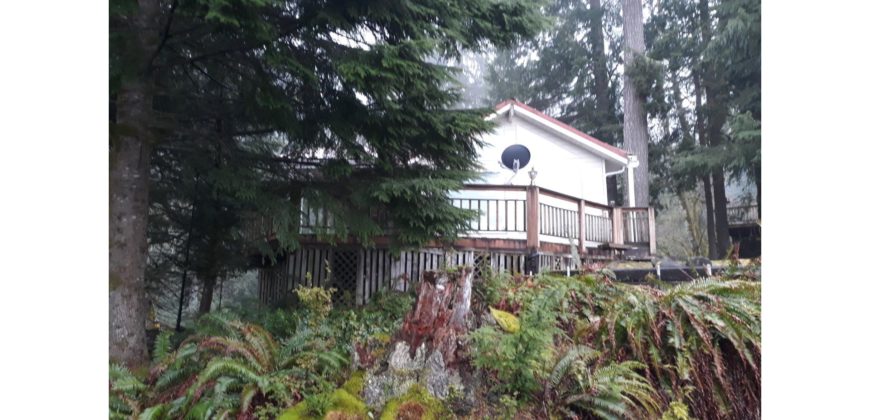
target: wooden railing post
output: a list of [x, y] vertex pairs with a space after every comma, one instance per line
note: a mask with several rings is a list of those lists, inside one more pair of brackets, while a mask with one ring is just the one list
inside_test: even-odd
[[578, 246], [578, 250], [581, 255], [586, 254], [585, 239], [586, 235], [585, 214], [585, 207], [586, 205], [585, 200], [580, 199], [578, 203]]
[[614, 244], [624, 244], [623, 225], [623, 213], [621, 208], [617, 208], [613, 207], [612, 210], [612, 235], [611, 242]]
[[536, 186], [529, 186], [527, 190], [526, 205], [527, 219], [526, 233], [527, 231], [527, 249], [536, 251], [540, 248], [539, 233], [540, 228], [539, 211], [539, 188]]
[[656, 241], [655, 218], [654, 207], [648, 207], [648, 219], [649, 253], [652, 255], [654, 255], [656, 251]]

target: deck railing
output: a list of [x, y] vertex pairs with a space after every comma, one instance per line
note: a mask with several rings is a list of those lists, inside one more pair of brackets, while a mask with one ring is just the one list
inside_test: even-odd
[[728, 223], [731, 225], [743, 225], [755, 223], [759, 220], [758, 209], [757, 205], [736, 206], [727, 208], [727, 213]]
[[[468, 185], [465, 190], [466, 197], [453, 199], [454, 205], [462, 208], [479, 210], [481, 214], [478, 224], [472, 223], [472, 230], [469, 234], [496, 232], [524, 233], [529, 247], [538, 247], [541, 241], [549, 242], [567, 239], [577, 241], [580, 249], [585, 249], [586, 244], [633, 245], [649, 246], [651, 254], [655, 252], [655, 225], [653, 208], [624, 208], [608, 206], [538, 187], [488, 185]], [[525, 192], [525, 200], [517, 198], [504, 199], [482, 198], [487, 193], [491, 196], [493, 192], [502, 192], [516, 196], [521, 192]], [[476, 191], [485, 191], [480, 198], [468, 198]]]
[[478, 212], [478, 217], [471, 222], [471, 226], [472, 230], [483, 232], [524, 232], [526, 229], [526, 204], [525, 200], [519, 199], [457, 199], [452, 200], [454, 206], [464, 209], [474, 210]]
[[[574, 243], [584, 253], [588, 245], [633, 245], [648, 246], [650, 253], [655, 253], [655, 225], [653, 209], [644, 207], [613, 207], [534, 186], [467, 185], [464, 190], [472, 195], [474, 191], [487, 191], [479, 197], [464, 196], [451, 199], [454, 206], [477, 211], [479, 216], [471, 222], [471, 231], [467, 234], [473, 238], [476, 234], [504, 239], [525, 240], [528, 248], [538, 248], [541, 242]], [[300, 204], [299, 232], [304, 235], [328, 233], [335, 231], [335, 216], [302, 200]], [[272, 239], [274, 231], [271, 219], [257, 216], [249, 219], [246, 236], [252, 240]], [[736, 220], [746, 220], [757, 213], [751, 213], [755, 206], [746, 206], [729, 210], [729, 220], [733, 214]], [[372, 216], [384, 229], [385, 235], [391, 232], [388, 215], [384, 210], [372, 211]], [[492, 198], [503, 192], [509, 198]]]

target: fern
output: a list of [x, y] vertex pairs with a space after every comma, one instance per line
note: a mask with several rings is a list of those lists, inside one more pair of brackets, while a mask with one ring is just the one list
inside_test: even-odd
[[164, 330], [159, 333], [155, 341], [153, 352], [153, 358], [155, 362], [160, 362], [164, 360], [168, 357], [172, 350], [172, 346], [171, 342], [172, 332], [168, 330]]
[[[659, 412], [660, 408], [655, 390], [648, 381], [634, 370], [644, 367], [641, 363], [629, 361], [620, 363], [612, 363], [602, 367], [594, 368], [589, 364], [601, 354], [585, 346], [576, 346], [564, 354], [552, 371], [548, 383], [548, 393], [551, 402], [564, 412], [569, 407], [593, 413], [606, 419], [638, 418]], [[562, 390], [558, 394], [552, 395], [554, 389]]]

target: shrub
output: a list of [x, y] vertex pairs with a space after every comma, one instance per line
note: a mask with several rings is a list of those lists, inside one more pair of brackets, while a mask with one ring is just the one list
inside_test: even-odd
[[582, 289], [570, 296], [570, 311], [576, 318], [572, 335], [576, 343], [589, 345], [602, 351], [601, 359], [613, 361], [635, 360], [643, 364], [643, 375], [657, 388], [661, 400], [683, 401], [688, 389], [694, 389], [692, 398], [685, 399], [694, 417], [711, 418], [725, 417], [758, 418], [760, 411], [760, 282], [702, 280], [668, 287], [663, 290], [650, 287], [619, 284], [583, 283]]
[[514, 333], [508, 333], [487, 325], [471, 333], [470, 338], [473, 346], [472, 361], [475, 366], [489, 370], [495, 373], [499, 380], [498, 390], [518, 393], [521, 398], [527, 398], [540, 389], [540, 380], [550, 361], [552, 354], [554, 336], [557, 332], [555, 325], [555, 316], [552, 310], [552, 303], [559, 290], [545, 290], [527, 300], [519, 317], [519, 329]]
[[[204, 316], [199, 322], [196, 333], [181, 343], [177, 350], [156, 359], [147, 382], [147, 391], [139, 395], [142, 406], [150, 407], [142, 414], [161, 415], [168, 417], [214, 417], [245, 414], [274, 417], [278, 409], [289, 406], [302, 392], [319, 390], [325, 383], [333, 382], [349, 361], [340, 348], [328, 347], [314, 338], [313, 330], [304, 330], [293, 337], [278, 342], [262, 327], [242, 322], [225, 313], [215, 313]], [[124, 380], [123, 372], [119, 371], [117, 377]], [[128, 411], [136, 412], [135, 406]]]

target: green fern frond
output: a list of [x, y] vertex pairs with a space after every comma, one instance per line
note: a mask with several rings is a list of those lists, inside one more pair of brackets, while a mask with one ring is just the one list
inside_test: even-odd
[[173, 334], [170, 330], [164, 330], [159, 333], [155, 341], [153, 352], [153, 356], [154, 362], [160, 362], [164, 360], [171, 354], [172, 350], [171, 338]]
[[124, 366], [112, 363], [110, 364], [109, 377], [111, 389], [114, 391], [124, 393], [135, 393], [143, 390], [148, 387], [137, 378]]
[[165, 404], [158, 404], [158, 405], [150, 407], [142, 411], [137, 420], [158, 420], [168, 418], [166, 415], [168, 411], [168, 406]]

